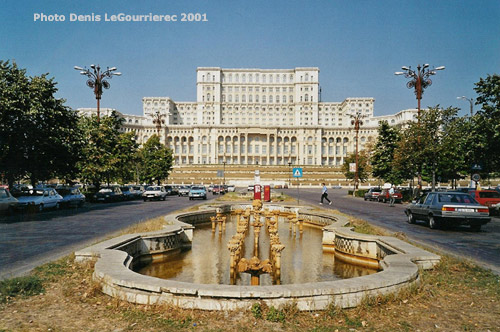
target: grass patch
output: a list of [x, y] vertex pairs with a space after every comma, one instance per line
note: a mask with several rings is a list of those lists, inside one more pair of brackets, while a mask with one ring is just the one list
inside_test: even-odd
[[30, 296], [37, 295], [45, 291], [42, 280], [39, 277], [30, 275], [30, 276], [19, 277], [0, 281], [0, 303], [6, 303], [10, 300], [17, 297], [26, 297]]
[[124, 229], [120, 234], [121, 235], [129, 234], [134, 233], [143, 233], [147, 232], [158, 231], [162, 229], [167, 223], [165, 220], [164, 216], [159, 216], [161, 217], [158, 217], [139, 222]]
[[388, 232], [381, 228], [374, 226], [370, 224], [364, 220], [358, 218], [350, 217], [349, 222], [346, 226], [347, 227], [353, 227], [353, 230], [358, 233], [365, 234], [376, 235], [380, 235], [385, 236], [390, 235]]

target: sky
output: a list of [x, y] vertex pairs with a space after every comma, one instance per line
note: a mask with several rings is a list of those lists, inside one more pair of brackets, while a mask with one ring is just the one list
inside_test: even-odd
[[[432, 78], [433, 84], [425, 90], [421, 106], [461, 107], [461, 115], [469, 112], [469, 102], [457, 99], [458, 95], [476, 99], [474, 84], [488, 75], [500, 73], [500, 0], [393, 0], [326, 0], [322, 1], [272, 0], [188, 0], [141, 1], [49, 0], [20, 1], [0, 0], [0, 60], [14, 61], [30, 75], [50, 74], [58, 84], [57, 97], [66, 99], [66, 105], [73, 108], [96, 107], [93, 91], [85, 85], [85, 78], [72, 68], [76, 65], [83, 67], [98, 64], [102, 67], [117, 67], [123, 76], [110, 79], [111, 88], [103, 93], [101, 107], [114, 108], [125, 114], [142, 115], [142, 98], [156, 96], [169, 97], [176, 101], [196, 101], [196, 67], [283, 69], [299, 67], [319, 67], [323, 101], [340, 102], [349, 97], [375, 97], [374, 115], [393, 114], [403, 109], [416, 108], [417, 103], [413, 90], [406, 87], [408, 79], [393, 74], [402, 67], [428, 63], [431, 67], [446, 66]], [[178, 21], [162, 22], [121, 22], [105, 21], [105, 14], [108, 18], [121, 13], [132, 15], [176, 15]], [[181, 22], [182, 13], [204, 13], [205, 22]], [[100, 16], [101, 21], [71, 21], [72, 14]], [[47, 19], [64, 16], [65, 21], [43, 21], [34, 17], [38, 14]]]

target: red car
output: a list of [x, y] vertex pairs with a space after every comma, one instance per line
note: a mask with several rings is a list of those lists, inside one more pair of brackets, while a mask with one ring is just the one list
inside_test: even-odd
[[[377, 198], [377, 201], [385, 203], [390, 201], [389, 189], [383, 189]], [[394, 195], [393, 195], [395, 199], [395, 203], [401, 203], [403, 197], [401, 192], [397, 189], [395, 189]]]
[[499, 214], [500, 208], [500, 193], [495, 190], [470, 190], [468, 193], [477, 201], [484, 206], [488, 206], [489, 210], [490, 210], [490, 214]]
[[214, 185], [212, 190], [212, 194], [215, 195], [224, 195], [226, 192], [224, 186], [220, 185]]

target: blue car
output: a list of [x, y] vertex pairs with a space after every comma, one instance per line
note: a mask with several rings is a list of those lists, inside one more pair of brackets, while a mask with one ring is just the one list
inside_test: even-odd
[[207, 198], [207, 191], [205, 187], [203, 186], [192, 186], [188, 194], [189, 199], [192, 200], [197, 198], [206, 200]]

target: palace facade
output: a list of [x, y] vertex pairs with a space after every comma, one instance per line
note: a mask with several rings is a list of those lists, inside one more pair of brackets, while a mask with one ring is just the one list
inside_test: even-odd
[[[199, 164], [249, 164], [272, 165], [322, 165], [341, 166], [346, 156], [355, 151], [355, 132], [351, 123], [353, 115], [360, 114], [364, 119], [358, 135], [360, 149], [375, 141], [379, 123], [384, 120], [393, 125], [402, 125], [416, 118], [417, 110], [403, 110], [393, 115], [373, 116], [374, 99], [366, 97], [348, 98], [341, 102], [321, 102], [321, 89], [319, 83], [319, 69], [314, 67], [287, 69], [224, 69], [217, 67], [199, 67], [197, 71], [197, 97], [195, 102], [178, 102], [166, 97], [143, 97], [143, 116], [118, 113], [124, 119], [123, 132], [135, 132], [138, 143], [142, 144], [159, 131], [161, 141], [173, 150], [176, 165]], [[78, 111], [88, 115], [97, 110], [85, 108]], [[113, 111], [112, 109], [101, 109], [101, 115]], [[156, 125], [161, 120], [161, 128]]]

